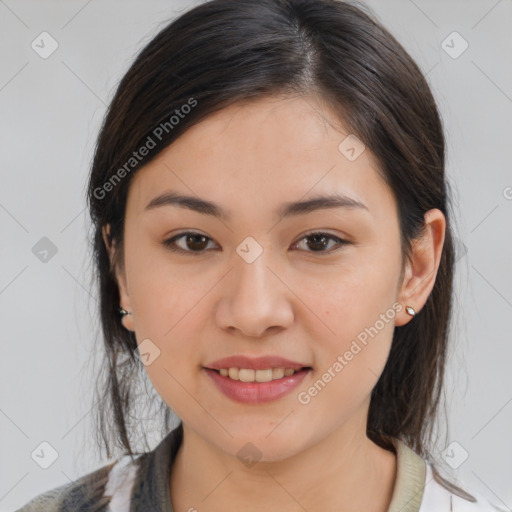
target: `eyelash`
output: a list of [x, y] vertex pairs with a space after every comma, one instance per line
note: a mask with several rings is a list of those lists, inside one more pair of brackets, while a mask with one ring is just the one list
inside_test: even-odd
[[[163, 242], [163, 245], [168, 249], [176, 253], [189, 254], [195, 256], [199, 256], [207, 252], [206, 250], [198, 251], [185, 250], [175, 246], [175, 241], [188, 235], [193, 235], [202, 236], [211, 241], [212, 239], [202, 234], [202, 233], [188, 231], [179, 234]], [[305, 239], [320, 235], [336, 241], [341, 246], [333, 250], [319, 251], [304, 251], [313, 254], [324, 255], [328, 255], [338, 251], [343, 248], [344, 245], [348, 245], [352, 242], [345, 240], [326, 232], [311, 232], [303, 236], [294, 246], [296, 245]]]

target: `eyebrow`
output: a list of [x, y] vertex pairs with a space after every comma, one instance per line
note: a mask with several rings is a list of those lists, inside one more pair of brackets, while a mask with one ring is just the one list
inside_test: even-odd
[[[285, 218], [304, 214], [323, 209], [344, 208], [365, 210], [369, 212], [368, 208], [365, 204], [354, 198], [338, 193], [333, 194], [317, 196], [311, 199], [284, 203], [276, 210], [275, 214], [281, 218]], [[152, 199], [146, 206], [144, 212], [165, 206], [175, 206], [188, 209], [202, 214], [211, 216], [228, 221], [232, 216], [215, 203], [201, 198], [185, 195], [170, 191], [162, 194]]]

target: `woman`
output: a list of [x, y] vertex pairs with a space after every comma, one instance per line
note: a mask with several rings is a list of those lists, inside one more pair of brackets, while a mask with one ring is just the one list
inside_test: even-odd
[[[146, 46], [121, 81], [99, 136], [88, 188], [105, 345], [105, 387], [98, 387], [100, 432], [109, 458], [116, 442], [125, 455], [76, 481], [35, 498], [19, 511], [51, 510], [260, 511], [344, 510], [391, 511], [499, 510], [483, 496], [471, 495], [440, 476], [428, 451], [442, 387], [451, 309], [454, 250], [448, 188], [444, 168], [444, 135], [436, 103], [420, 69], [396, 40], [359, 5], [327, 0], [213, 0], [191, 9], [167, 26]], [[139, 371], [145, 371], [162, 401], [166, 427], [172, 410], [181, 420], [150, 453], [133, 453], [128, 422], [133, 400], [132, 387]], [[109, 429], [108, 411], [113, 411], [114, 433]]]

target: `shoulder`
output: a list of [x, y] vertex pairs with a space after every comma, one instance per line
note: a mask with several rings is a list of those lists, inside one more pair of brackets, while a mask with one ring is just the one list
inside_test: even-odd
[[[107, 482], [111, 486], [118, 482], [112, 478], [114, 474], [118, 478], [121, 471], [128, 466], [127, 461], [130, 460], [129, 456], [124, 456], [112, 463], [103, 466], [81, 477], [77, 481], [70, 482], [40, 494], [33, 498], [14, 512], [65, 512], [71, 510], [79, 510], [85, 512], [95, 512], [106, 511], [110, 500], [108, 496], [108, 489]], [[129, 464], [134, 470], [136, 464]]]
[[50, 512], [55, 512], [63, 510], [62, 503], [64, 494], [72, 484], [65, 484], [61, 486], [45, 492], [33, 498], [20, 508], [14, 512], [41, 512], [45, 511]]
[[474, 491], [460, 492], [449, 482], [435, 475], [430, 464], [426, 462], [426, 474], [424, 490], [420, 508], [418, 512], [504, 512], [508, 510], [491, 501], [489, 497], [479, 492]]
[[168, 504], [167, 510], [171, 507], [166, 472], [170, 470], [170, 463], [179, 447], [182, 437], [182, 426], [181, 421], [152, 451], [120, 456], [113, 462], [83, 476], [77, 480], [40, 494], [14, 512], [67, 512], [71, 511], [90, 512], [128, 512], [131, 508], [145, 510], [157, 510], [159, 497], [164, 496]]

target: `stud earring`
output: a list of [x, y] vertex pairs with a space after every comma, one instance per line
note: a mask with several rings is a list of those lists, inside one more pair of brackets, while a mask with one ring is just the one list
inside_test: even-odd
[[407, 305], [406, 306], [406, 312], [412, 317], [416, 315], [416, 313], [414, 309], [411, 306]]
[[123, 316], [127, 315], [131, 315], [131, 312], [125, 310], [121, 307], [118, 308], [119, 313]]

